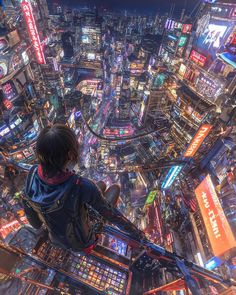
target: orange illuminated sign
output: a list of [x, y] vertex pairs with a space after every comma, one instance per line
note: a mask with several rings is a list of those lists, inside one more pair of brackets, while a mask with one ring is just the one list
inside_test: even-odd
[[203, 124], [199, 129], [195, 136], [194, 137], [186, 151], [183, 156], [186, 157], [193, 157], [206, 137], [209, 133], [212, 128], [212, 125]]
[[195, 192], [200, 209], [207, 232], [212, 249], [215, 256], [219, 256], [232, 249], [236, 247], [236, 242], [233, 234], [220, 203], [213, 184], [209, 175], [208, 175], [195, 190]]

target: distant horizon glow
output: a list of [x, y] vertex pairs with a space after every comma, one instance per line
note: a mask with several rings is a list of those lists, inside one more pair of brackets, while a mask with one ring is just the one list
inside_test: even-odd
[[[112, 1], [108, 0], [81, 1], [79, 4], [76, 0], [71, 0], [69, 4], [66, 0], [61, 0], [59, 4], [66, 6], [70, 8], [90, 8], [95, 7], [102, 8], [110, 10], [110, 9], [115, 10], [125, 10], [130, 13], [134, 13], [150, 15], [154, 15], [158, 13], [164, 14], [169, 12], [171, 5], [172, 1], [168, 0], [164, 3], [160, 0], [147, 0], [144, 2], [138, 2], [134, 0], [127, 0], [121, 3], [121, 1], [115, 0]], [[197, 3], [193, 0], [186, 1], [186, 5], [184, 5], [182, 0], [175, 0], [175, 4], [174, 15], [180, 15], [184, 8], [187, 14], [191, 12], [196, 4]], [[48, 4], [52, 4], [53, 0], [48, 0]]]

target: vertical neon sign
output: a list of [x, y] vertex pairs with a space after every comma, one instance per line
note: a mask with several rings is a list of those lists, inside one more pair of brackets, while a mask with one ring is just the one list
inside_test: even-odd
[[39, 37], [38, 31], [36, 26], [35, 21], [30, 3], [23, 1], [21, 4], [22, 9], [27, 26], [28, 32], [30, 36], [34, 49], [36, 55], [37, 61], [40, 64], [44, 64], [46, 63], [42, 48]]

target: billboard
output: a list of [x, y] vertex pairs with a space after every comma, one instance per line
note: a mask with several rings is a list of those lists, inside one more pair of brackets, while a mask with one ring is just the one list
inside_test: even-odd
[[161, 188], [164, 189], [169, 188], [172, 184], [180, 172], [182, 168], [182, 166], [172, 166], [166, 176], [162, 184]]
[[220, 203], [213, 184], [211, 179], [209, 175], [208, 175], [195, 190], [195, 192], [207, 233], [213, 252], [215, 256], [220, 256], [232, 249], [236, 247], [236, 242], [233, 234]]
[[183, 34], [190, 33], [192, 29], [192, 24], [184, 24], [182, 28], [182, 32]]
[[176, 29], [182, 30], [183, 24], [179, 22], [175, 22], [174, 27]]
[[209, 133], [213, 126], [212, 125], [204, 124], [199, 128], [199, 130], [198, 131], [191, 142], [189, 146], [185, 152], [183, 156], [186, 157], [193, 157], [199, 148], [206, 137]]
[[204, 33], [202, 41], [202, 46], [209, 50], [215, 48], [219, 48], [221, 44], [221, 40], [225, 34], [226, 30], [227, 30], [227, 26], [225, 25], [210, 24], [208, 28]]
[[232, 54], [231, 54], [228, 52], [224, 52], [220, 54], [219, 57], [225, 61], [225, 62], [229, 64], [233, 67], [236, 68], [236, 56]]
[[22, 52], [22, 58], [25, 65], [27, 65], [29, 62], [29, 57], [26, 51]]
[[219, 57], [229, 64], [235, 68], [236, 68], [236, 32], [233, 32], [230, 36], [225, 44], [225, 48], [223, 48], [222, 53], [219, 54]]
[[175, 26], [175, 21], [168, 18], [166, 21], [165, 25], [165, 29], [170, 30], [174, 30]]
[[204, 67], [207, 59], [206, 58], [206, 57], [194, 50], [192, 50], [190, 54], [190, 55], [189, 59], [193, 61], [195, 63], [202, 67]]
[[146, 206], [152, 205], [157, 195], [157, 191], [155, 190], [153, 191], [151, 191], [148, 195], [146, 200], [145, 205]]
[[13, 106], [11, 102], [7, 99], [4, 99], [3, 102], [4, 105], [8, 110], [12, 108]]
[[37, 61], [40, 64], [44, 64], [46, 63], [40, 40], [38, 32], [32, 10], [31, 4], [25, 1], [24, 0], [21, 4], [22, 12], [23, 10], [24, 17], [27, 27], [30, 38], [33, 45]]
[[0, 62], [0, 79], [7, 75], [8, 71], [7, 64], [5, 62], [1, 61]]
[[185, 73], [187, 68], [186, 65], [185, 65], [181, 63], [179, 70], [179, 75], [182, 77], [184, 77]]
[[0, 127], [0, 137], [4, 137], [6, 135], [10, 133], [10, 129], [5, 125], [1, 126]]
[[222, 90], [222, 85], [218, 80], [209, 78], [208, 76], [201, 73], [196, 83], [196, 90], [201, 94], [206, 97], [210, 98], [213, 102]]
[[95, 60], [96, 56], [95, 57], [95, 53], [87, 53], [87, 59], [90, 60]]
[[181, 47], [185, 46], [187, 42], [187, 36], [182, 35], [179, 40], [178, 46]]
[[4, 99], [5, 98], [9, 100], [11, 100], [17, 97], [18, 94], [15, 86], [13, 82], [9, 80], [8, 82], [2, 85], [2, 90], [4, 95]]
[[199, 20], [196, 34], [196, 38], [193, 44], [194, 48], [195, 48], [201, 53], [205, 55], [210, 55], [213, 59], [216, 58], [216, 53], [221, 49], [225, 42], [228, 35], [228, 34], [231, 30], [232, 25], [229, 23], [221, 21], [217, 21], [210, 18], [211, 17], [206, 18], [206, 17], [201, 20]]

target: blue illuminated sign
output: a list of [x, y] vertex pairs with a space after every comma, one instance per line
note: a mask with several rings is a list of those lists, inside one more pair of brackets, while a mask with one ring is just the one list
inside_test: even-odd
[[219, 266], [223, 263], [221, 259], [217, 257], [214, 257], [209, 260], [208, 261], [205, 265], [205, 268], [209, 270], [212, 270]]
[[236, 67], [236, 56], [227, 52], [223, 52], [225, 53], [222, 53], [219, 55], [220, 57], [221, 58], [226, 62], [233, 66], [235, 69]]
[[176, 41], [177, 39], [177, 37], [170, 35], [168, 35], [168, 39], [169, 38]]
[[76, 119], [77, 118], [81, 116], [81, 112], [79, 111], [78, 111], [74, 113]]
[[172, 166], [167, 174], [167, 175], [164, 180], [161, 187], [163, 189], [165, 189], [171, 186], [175, 179], [178, 175], [180, 172], [182, 168], [182, 166]]

